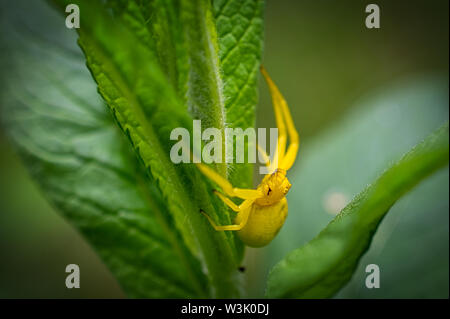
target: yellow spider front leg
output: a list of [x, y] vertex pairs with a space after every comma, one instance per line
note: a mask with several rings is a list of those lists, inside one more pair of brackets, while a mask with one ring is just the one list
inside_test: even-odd
[[[283, 154], [279, 160], [279, 167], [285, 169], [286, 171], [290, 169], [294, 163], [298, 152], [299, 144], [299, 135], [296, 129], [290, 112], [286, 102], [279, 90], [268, 74], [264, 67], [262, 65], [260, 69], [269, 87], [271, 95], [278, 128], [280, 132], [278, 142], [276, 156]], [[284, 153], [286, 140], [286, 126], [290, 141], [288, 149], [286, 153]]]
[[[239, 217], [241, 221], [239, 224], [233, 225], [217, 225], [211, 218], [211, 217], [202, 210], [199, 211], [205, 216], [216, 231], [227, 231], [225, 230], [234, 231], [238, 231], [242, 229], [246, 224], [248, 220], [249, 215], [251, 211], [251, 207], [254, 201], [255, 200], [245, 200], [242, 204], [238, 206], [236, 205], [227, 198], [225, 199], [229, 200], [234, 205], [233, 210], [237, 211]], [[224, 201], [227, 205], [230, 204], [228, 203]]]
[[[276, 163], [275, 161], [272, 163], [269, 156], [263, 148], [258, 144], [257, 145], [258, 151], [259, 151], [263, 159], [264, 163], [267, 167], [268, 169], [268, 173], [270, 174], [276, 169], [274, 163]], [[276, 152], [278, 151], [277, 149]]]
[[197, 166], [204, 175], [221, 187], [226, 194], [231, 197], [237, 197], [243, 199], [256, 199], [262, 196], [260, 190], [237, 188], [233, 187], [229, 181], [207, 166], [203, 164], [197, 163]]
[[219, 197], [225, 204], [233, 210], [233, 211], [238, 212], [242, 209], [232, 201], [230, 199], [219, 192], [215, 190], [212, 192]]
[[214, 191], [214, 192], [228, 207], [237, 212], [240, 217], [241, 222], [236, 225], [217, 225], [211, 218], [211, 217], [202, 210], [199, 211], [205, 216], [216, 231], [239, 231], [246, 225], [251, 209], [252, 205], [256, 199], [262, 197], [260, 190], [235, 188], [231, 184], [231, 183], [213, 170], [201, 163], [197, 163], [196, 165], [205, 176], [209, 178], [222, 188], [223, 191], [228, 195], [234, 197], [238, 197], [246, 200], [238, 206], [232, 201], [221, 193]]

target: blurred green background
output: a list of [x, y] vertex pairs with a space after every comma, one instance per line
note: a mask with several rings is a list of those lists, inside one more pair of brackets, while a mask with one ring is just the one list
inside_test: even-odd
[[[288, 101], [301, 135], [302, 143], [297, 163], [289, 174], [293, 187], [288, 195], [289, 215], [286, 224], [276, 239], [267, 248], [249, 249], [245, 261], [250, 297], [262, 296], [268, 270], [288, 252], [311, 239], [329, 222], [340, 208], [411, 147], [448, 119], [449, 102], [448, 91], [448, 1], [374, 1], [381, 7], [381, 29], [368, 29], [364, 26], [366, 1], [307, 1], [267, 0], [266, 7], [264, 63]], [[0, 132], [0, 298], [96, 298], [124, 297], [113, 277], [85, 241], [47, 202], [27, 173], [4, 136]], [[447, 167], [428, 179], [399, 201], [383, 221], [368, 252], [363, 258], [352, 280], [336, 297], [341, 298], [448, 298], [449, 248], [449, 176]], [[274, 122], [270, 101], [265, 84], [261, 81], [257, 120], [257, 127], [274, 127]], [[379, 264], [381, 272], [381, 288], [370, 290], [364, 287], [365, 266], [371, 263]], [[71, 262], [81, 266], [81, 288], [69, 290], [65, 287], [65, 266]], [[22, 8], [13, 10], [13, 1], [1, 0], [1, 20], [23, 18], [31, 13]], [[8, 68], [1, 70], [2, 76], [8, 73]]]

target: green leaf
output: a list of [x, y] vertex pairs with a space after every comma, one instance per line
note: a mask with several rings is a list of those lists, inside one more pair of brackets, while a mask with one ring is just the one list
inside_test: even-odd
[[[199, 213], [201, 207], [212, 216], [216, 216], [221, 224], [230, 224], [232, 220], [224, 205], [212, 198], [208, 188], [198, 180], [205, 178], [194, 169], [174, 166], [168, 156], [170, 151], [168, 138], [172, 129], [178, 127], [191, 128], [191, 118], [200, 118], [207, 127], [213, 126], [223, 130], [225, 126], [224, 96], [222, 90], [223, 79], [219, 67], [217, 38], [212, 11], [208, 1], [183, 1], [161, 2], [155, 1], [148, 9], [153, 11], [157, 17], [155, 25], [150, 32], [157, 38], [156, 54], [161, 62], [165, 56], [176, 57], [181, 61], [174, 70], [170, 63], [159, 68], [154, 59], [153, 46], [140, 45], [139, 38], [127, 31], [132, 30], [126, 20], [127, 30], [113, 25], [115, 21], [100, 7], [90, 2], [80, 2], [83, 12], [95, 12], [94, 16], [84, 15], [84, 28], [80, 29], [80, 44], [84, 51], [91, 71], [99, 86], [99, 90], [114, 114], [119, 124], [130, 139], [139, 157], [160, 189], [178, 228], [192, 253], [200, 259], [218, 296], [236, 296], [234, 274], [242, 258], [243, 246], [233, 233], [216, 233]], [[229, 175], [227, 170], [234, 172], [239, 171], [223, 164], [216, 167], [225, 176]], [[242, 174], [238, 184], [249, 184], [252, 174]], [[259, 55], [253, 55], [253, 64], [259, 64]], [[259, 16], [263, 13], [260, 7], [252, 7]], [[170, 25], [170, 34], [171, 40], [165, 40]], [[171, 80], [175, 87], [168, 85], [167, 79]], [[242, 118], [254, 115], [253, 111]], [[246, 109], [244, 105], [236, 111]], [[254, 107], [256, 100], [250, 100]], [[188, 102], [183, 108], [183, 100]], [[256, 93], [256, 80], [253, 89]], [[250, 167], [245, 166], [247, 173]]]
[[[68, 1], [54, 0], [54, 4], [61, 17], [57, 17], [41, 3], [24, 10], [16, 9], [26, 22], [24, 30], [17, 25], [7, 27], [15, 35], [7, 38], [8, 51], [15, 61], [12, 74], [2, 78], [8, 88], [2, 95], [4, 125], [30, 170], [52, 203], [79, 229], [100, 255], [130, 297], [236, 297], [241, 295], [241, 276], [238, 271], [243, 255], [243, 245], [233, 232], [216, 232], [198, 211], [202, 208], [224, 225], [232, 222], [226, 206], [211, 193], [211, 185], [193, 165], [174, 165], [169, 158], [171, 144], [170, 131], [181, 126], [192, 132], [192, 119], [202, 119], [204, 127], [213, 126], [223, 129], [241, 120], [253, 126], [257, 87], [257, 72], [223, 72], [220, 54], [223, 42], [217, 31], [213, 5], [209, 1], [147, 0]], [[251, 37], [243, 37], [237, 46], [243, 48], [252, 41], [252, 54], [241, 55], [242, 64], [258, 65], [262, 46], [262, 1], [252, 2], [236, 7], [237, 1], [229, 1], [235, 15], [245, 17], [251, 13], [253, 19], [240, 21], [242, 29], [252, 24]], [[97, 95], [94, 83], [84, 67], [79, 48], [74, 47], [74, 32], [64, 28], [65, 6], [70, 3], [79, 4], [81, 14], [81, 26], [78, 41], [103, 101]], [[215, 168], [239, 186], [251, 185], [251, 165], [222, 165]], [[248, 84], [226, 96], [223, 90], [231, 85], [240, 85], [240, 76], [248, 78]], [[227, 99], [237, 99], [236, 106], [227, 110]], [[12, 62], [3, 57], [2, 65]], [[6, 5], [8, 13], [14, 5]], [[29, 4], [19, 3], [22, 9]], [[36, 19], [29, 17], [32, 11]]]
[[[212, 2], [212, 8], [209, 1], [191, 1], [169, 0], [139, 1], [119, 1], [109, 0], [107, 3], [146, 47], [158, 57], [159, 64], [169, 80], [176, 89], [180, 100], [188, 109], [193, 118], [202, 120], [203, 127], [216, 127], [220, 129], [227, 127], [240, 127], [244, 129], [255, 126], [255, 108], [258, 98], [258, 74], [263, 43], [263, 14], [264, 4], [262, 0], [229, 1], [217, 0]], [[233, 183], [242, 187], [252, 187], [252, 164], [229, 164], [227, 165], [217, 165], [216, 169], [229, 177]]]
[[[255, 125], [255, 109], [258, 99], [258, 78], [263, 42], [263, 26], [264, 0], [217, 0], [212, 2], [216, 22], [219, 45], [219, 58], [223, 79], [223, 101], [225, 109], [226, 126], [229, 127], [246, 129]], [[233, 184], [243, 187], [252, 187], [252, 164], [233, 164], [228, 174]]]
[[349, 281], [357, 265], [360, 258], [369, 247], [373, 235], [382, 219], [397, 200], [422, 180], [440, 168], [448, 164], [449, 154], [449, 140], [448, 123], [420, 143], [382, 174], [375, 183], [369, 186], [362, 192], [315, 238], [305, 245], [293, 251], [276, 265], [270, 272], [266, 292], [267, 296], [274, 298], [324, 298], [333, 296], [343, 285]]
[[[203, 273], [199, 262], [190, 252], [177, 231], [157, 188], [149, 182], [125, 138], [97, 93], [95, 84], [85, 67], [83, 56], [75, 44], [75, 34], [60, 26], [64, 23], [63, 19], [47, 9], [32, 5], [32, 12], [46, 19], [26, 23], [20, 27], [18, 22], [13, 26], [6, 22], [2, 27], [10, 33], [9, 42], [1, 44], [9, 54], [2, 57], [1, 65], [10, 67], [7, 81], [2, 81], [5, 86], [1, 96], [3, 125], [25, 161], [31, 174], [40, 185], [48, 199], [77, 227], [96, 250], [130, 297], [208, 297], [207, 279]], [[17, 19], [20, 23], [26, 19]]]

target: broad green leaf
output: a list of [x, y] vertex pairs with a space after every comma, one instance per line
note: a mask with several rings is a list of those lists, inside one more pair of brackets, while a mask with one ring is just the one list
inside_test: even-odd
[[[206, 276], [202, 271], [200, 262], [192, 255], [176, 228], [158, 189], [148, 181], [129, 144], [96, 91], [96, 86], [84, 64], [82, 53], [76, 46], [75, 34], [62, 27], [65, 20], [46, 7], [44, 3], [26, 4], [22, 2], [5, 10], [14, 17], [21, 17], [13, 22], [6, 17], [1, 29], [9, 33], [8, 42], [2, 40], [2, 48], [8, 52], [1, 60], [2, 69], [9, 68], [8, 78], [1, 78], [4, 89], [1, 96], [2, 114], [2, 123], [27, 165], [30, 172], [44, 191], [46, 196], [86, 238], [105, 262], [129, 297], [205, 297], [209, 295]], [[21, 9], [25, 5], [37, 18], [27, 20]]]
[[[202, 120], [203, 127], [216, 127], [222, 129], [226, 127], [240, 127], [244, 129], [254, 126], [255, 108], [258, 98], [257, 81], [263, 43], [263, 12], [264, 2], [260, 0], [232, 1], [212, 1], [212, 8], [209, 1], [185, 1], [175, 0], [165, 1], [161, 0], [149, 1], [122, 1], [108, 0], [107, 4], [114, 8], [114, 11], [158, 59], [160, 66], [177, 91], [179, 99], [183, 102], [193, 117]], [[228, 175], [234, 184], [244, 187], [252, 187], [252, 164], [229, 164], [216, 167], [220, 172]]]
[[[179, 98], [183, 101], [193, 117], [202, 120], [204, 127], [240, 127], [244, 129], [254, 126], [255, 108], [258, 99], [257, 82], [263, 42], [263, 10], [264, 2], [260, 0], [232, 1], [212, 1], [212, 9], [209, 1], [189, 1], [169, 0], [144, 1], [145, 5], [138, 5], [133, 1], [111, 1], [107, 1], [123, 19], [125, 23], [158, 58], [161, 67], [169, 80], [177, 90]], [[252, 166], [248, 164], [232, 164], [227, 167], [222, 166], [217, 169], [227, 174], [234, 183], [243, 187], [251, 187]]]
[[[242, 120], [252, 127], [256, 100], [256, 72], [222, 72], [221, 50], [224, 41], [217, 34], [213, 5], [208, 1], [152, 1], [142, 0], [74, 1], [54, 0], [53, 4], [63, 17], [66, 4], [75, 3], [80, 7], [81, 25], [78, 42], [84, 53], [89, 70], [106, 105], [91, 91], [93, 83], [80, 65], [79, 50], [71, 45], [73, 34], [65, 29], [64, 20], [45, 10], [35, 19], [44, 20], [49, 24], [46, 35], [27, 31], [31, 43], [8, 46], [18, 61], [14, 71], [23, 76], [9, 81], [3, 96], [5, 126], [34, 175], [51, 201], [78, 227], [96, 249], [129, 295], [143, 297], [235, 297], [241, 294], [239, 267], [243, 254], [243, 245], [233, 232], [215, 232], [198, 210], [203, 209], [220, 223], [229, 224], [232, 220], [227, 209], [211, 192], [211, 186], [193, 165], [174, 165], [169, 158], [172, 142], [169, 138], [172, 128], [183, 127], [191, 131], [192, 119], [201, 119], [205, 125], [223, 129]], [[250, 3], [236, 8], [237, 1], [230, 1], [234, 15], [246, 17], [251, 13], [252, 19], [239, 21], [241, 27], [249, 30], [236, 47], [243, 48], [251, 42], [253, 53], [240, 55], [240, 65], [258, 65], [262, 46], [262, 1]], [[122, 225], [119, 231], [113, 227], [97, 231], [98, 224], [111, 220], [112, 216], [120, 223], [123, 218], [133, 219], [147, 217], [162, 234], [154, 236], [147, 224], [139, 224], [140, 236], [153, 244], [147, 246], [136, 240], [128, 242], [121, 237], [122, 233], [136, 233], [130, 224]], [[251, 185], [251, 165], [221, 165], [215, 168], [239, 186]], [[116, 157], [124, 158], [118, 167], [110, 167], [118, 176], [103, 179], [103, 172]], [[248, 83], [234, 92], [224, 93], [224, 87], [238, 85], [245, 75]], [[45, 62], [38, 66], [30, 47], [42, 52]], [[153, 247], [158, 240], [167, 242], [165, 254]], [[125, 267], [137, 253], [143, 260], [134, 262], [135, 269]], [[112, 125], [118, 124], [128, 141], [118, 136]], [[227, 107], [229, 97], [238, 101], [229, 113]], [[26, 28], [34, 30], [39, 22], [26, 16], [31, 22]], [[24, 75], [39, 69], [42, 79]], [[81, 161], [78, 152], [87, 152], [88, 164]], [[29, 88], [30, 98], [20, 91], [21, 86]], [[106, 127], [115, 134], [98, 133]], [[126, 179], [129, 184], [123, 185], [114, 179]], [[101, 156], [101, 163], [95, 164], [95, 156]], [[185, 274], [185, 280], [180, 280], [176, 274]], [[109, 195], [122, 201], [107, 200]], [[46, 4], [39, 2], [37, 11]], [[113, 117], [104, 112], [108, 107]], [[29, 116], [35, 125], [28, 125]], [[42, 49], [49, 43], [50, 49]], [[133, 276], [138, 271], [142, 276]]]
[[[242, 127], [243, 129], [254, 126], [254, 116], [257, 99], [257, 78], [262, 48], [263, 18], [263, 1], [213, 1], [213, 8], [209, 1], [156, 0], [152, 1], [117, 1], [111, 0], [107, 2], [113, 8], [116, 15], [136, 34], [139, 39], [157, 58], [160, 66], [169, 81], [176, 90], [180, 101], [184, 104], [193, 118], [202, 120], [202, 127], [215, 127], [223, 130], [226, 127]], [[216, 169], [239, 187], [252, 187], [252, 164], [216, 164]], [[238, 251], [238, 259], [242, 258], [243, 246], [239, 241], [233, 243]], [[228, 224], [233, 220], [225, 213], [221, 223]], [[230, 240], [236, 241], [232, 233], [226, 233]]]
[[[106, 15], [98, 20], [98, 12], [102, 12], [101, 8], [86, 10], [97, 14], [91, 18], [85, 18], [84, 30], [80, 30], [80, 43], [85, 52], [91, 71], [99, 84], [100, 92], [111, 108], [121, 126], [130, 138], [144, 164], [159, 186], [179, 229], [193, 254], [201, 259], [219, 296], [233, 295], [231, 287], [235, 286], [235, 279], [231, 279], [242, 257], [243, 245], [232, 232], [216, 233], [199, 213], [201, 207], [211, 215], [216, 215], [220, 224], [230, 224], [232, 220], [223, 204], [216, 198], [211, 199], [209, 190], [199, 182], [199, 177], [189, 169], [176, 167], [168, 160], [169, 147], [167, 141], [170, 130], [179, 126], [189, 128], [190, 124], [184, 114], [176, 111], [187, 109], [192, 118], [201, 119], [206, 127], [212, 126], [224, 130], [225, 124], [224, 96], [221, 83], [228, 82], [228, 77], [223, 78], [220, 70], [217, 39], [212, 9], [208, 1], [176, 1], [168, 2], [157, 1], [139, 6], [143, 11], [142, 16], [148, 15], [148, 10], [155, 14], [155, 23], [153, 29], [144, 28], [156, 38], [156, 55], [150, 41], [143, 41], [151, 46], [138, 46], [139, 38], [118, 27], [115, 34], [110, 26], [113, 21]], [[241, 186], [250, 185], [252, 168], [247, 165], [239, 168], [222, 164], [215, 167], [225, 176], [230, 176], [229, 170], [235, 174], [245, 169], [246, 173], [231, 181]], [[161, 72], [141, 72], [140, 68], [135, 68], [139, 73], [129, 74], [127, 79], [119, 79], [116, 75], [128, 75], [133, 69], [129, 61], [147, 66], [153, 71], [160, 69], [151, 62], [154, 55], [158, 56], [160, 64], [168, 55], [169, 59], [176, 58], [177, 63], [169, 62], [162, 63]], [[233, 112], [245, 112], [243, 119], [253, 117], [256, 100], [256, 73], [249, 75], [254, 95], [246, 104], [236, 108]], [[155, 89], [151, 101], [145, 92], [148, 88], [136, 91], [136, 96], [132, 98], [130, 88], [143, 83], [155, 83], [159, 80], [162, 86]], [[258, 6], [244, 7], [244, 15], [254, 11], [254, 21], [262, 22], [260, 2]], [[262, 27], [251, 34], [261, 49]], [[119, 94], [132, 103], [131, 113], [128, 104], [119, 105], [116, 98]], [[166, 152], [164, 157], [151, 152], [159, 144]], [[174, 86], [165, 94], [162, 88], [167, 78]], [[259, 64], [260, 54], [253, 54], [250, 59], [253, 64]], [[113, 90], [109, 78], [122, 85]], [[130, 30], [137, 29], [126, 20], [124, 24]], [[111, 64], [105, 67], [106, 56], [111, 56]], [[123, 58], [129, 48], [133, 48], [128, 57]], [[135, 128], [143, 130], [135, 136]], [[123, 37], [124, 41], [114, 41], [118, 37]], [[173, 99], [176, 90], [178, 99]], [[249, 113], [248, 104], [253, 106]], [[183, 101], [187, 104], [181, 109]], [[190, 185], [195, 182], [195, 188]]]
[[[95, 2], [79, 1], [80, 10], [84, 12], [83, 28], [79, 29], [79, 42], [85, 54], [88, 66], [98, 85], [100, 93], [110, 108], [119, 125], [128, 137], [138, 157], [146, 168], [152, 183], [157, 185], [178, 229], [191, 252], [201, 261], [210, 281], [211, 292], [217, 297], [237, 296], [239, 291], [233, 274], [237, 275], [238, 261], [237, 252], [229, 235], [222, 232], [215, 232], [199, 212], [201, 208], [213, 216], [215, 212], [210, 193], [201, 181], [200, 174], [195, 167], [178, 165], [174, 166], [169, 157], [171, 144], [169, 139], [171, 130], [178, 127], [191, 128], [191, 118], [177, 98], [174, 88], [168, 84], [165, 76], [158, 66], [151, 53], [126, 27], [111, 18], [103, 6]], [[222, 214], [222, 222], [230, 221]]]
[[398, 199], [422, 180], [448, 163], [449, 149], [448, 124], [446, 124], [415, 147], [387, 170], [371, 185], [362, 192], [315, 238], [305, 245], [293, 251], [273, 268], [269, 275], [266, 293], [269, 297], [302, 298], [323, 298], [333, 296], [351, 277], [362, 254], [368, 249], [373, 235], [382, 219], [392, 206]]

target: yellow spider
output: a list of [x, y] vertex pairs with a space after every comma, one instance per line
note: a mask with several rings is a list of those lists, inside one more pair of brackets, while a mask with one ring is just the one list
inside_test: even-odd
[[[272, 99], [276, 122], [279, 132], [274, 162], [279, 164], [277, 168], [273, 167], [265, 150], [257, 146], [270, 170], [256, 189], [243, 189], [233, 187], [230, 182], [208, 167], [202, 164], [196, 164], [201, 172], [219, 186], [228, 197], [237, 197], [244, 200], [239, 206], [220, 192], [213, 191], [224, 203], [237, 213], [233, 225], [227, 225], [219, 226], [206, 214], [202, 210], [201, 213], [206, 216], [216, 231], [237, 231], [240, 238], [246, 245], [253, 247], [261, 247], [267, 245], [278, 233], [285, 221], [288, 211], [287, 201], [285, 197], [291, 186], [285, 174], [294, 163], [299, 147], [299, 136], [296, 130], [286, 102], [276, 86], [266, 71], [261, 65], [260, 69], [268, 85]], [[286, 130], [290, 141], [288, 149], [286, 150], [287, 137]]]

